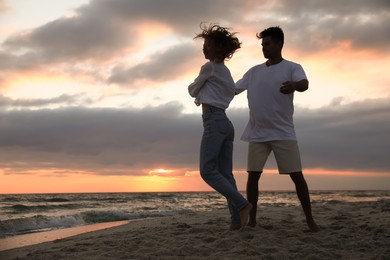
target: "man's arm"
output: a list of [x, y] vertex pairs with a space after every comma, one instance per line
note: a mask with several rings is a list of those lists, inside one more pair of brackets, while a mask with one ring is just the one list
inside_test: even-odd
[[249, 82], [249, 72], [250, 71], [246, 72], [242, 78], [235, 83], [235, 94], [237, 95], [246, 90], [247, 90]]
[[282, 87], [280, 88], [280, 92], [284, 94], [290, 94], [294, 92], [294, 91], [303, 92], [307, 90], [308, 88], [309, 83], [307, 79], [302, 79], [302, 80], [294, 82], [289, 82], [291, 81], [284, 82]]

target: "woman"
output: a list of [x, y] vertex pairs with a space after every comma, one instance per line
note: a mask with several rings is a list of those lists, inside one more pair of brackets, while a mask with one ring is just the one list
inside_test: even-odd
[[202, 107], [203, 114], [202, 114], [204, 130], [201, 143], [200, 156], [200, 174], [204, 181], [227, 199], [231, 217], [231, 230], [242, 229], [247, 225], [250, 211], [252, 206], [241, 194], [237, 189], [236, 183], [232, 171], [232, 161], [233, 151], [234, 129], [232, 124], [226, 115], [225, 110], [229, 105], [235, 94], [235, 84], [228, 68], [225, 66], [224, 61], [231, 58], [236, 50], [239, 49], [241, 44], [235, 34], [229, 32], [227, 28], [222, 27], [218, 25], [207, 25], [201, 24], [202, 33], [197, 34], [195, 38], [204, 38], [203, 52], [205, 57], [209, 61], [202, 66], [199, 75], [188, 88], [190, 95], [195, 98], [195, 104]]

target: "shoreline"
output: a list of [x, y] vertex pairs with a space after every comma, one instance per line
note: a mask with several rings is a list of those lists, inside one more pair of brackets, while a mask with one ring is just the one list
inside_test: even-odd
[[0, 238], [0, 252], [5, 250], [16, 249], [22, 247], [43, 243], [74, 236], [85, 233], [96, 231], [103, 229], [111, 228], [117, 226], [124, 225], [130, 222], [132, 220], [123, 220], [125, 221], [120, 221], [100, 223], [88, 225], [79, 226], [67, 228], [58, 229], [46, 231], [41, 231], [23, 234], [10, 236], [4, 238]]
[[301, 208], [296, 206], [265, 206], [259, 205], [257, 221], [258, 225], [253, 228], [247, 227], [243, 232], [235, 231], [227, 231], [230, 224], [228, 209], [207, 212], [199, 212], [189, 215], [182, 215], [132, 221], [126, 224], [43, 243], [4, 251], [0, 251], [0, 260], [15, 259], [131, 259], [258, 259], [262, 258], [277, 259], [386, 259], [390, 254], [390, 227], [388, 218], [390, 210], [390, 200], [372, 202], [338, 203], [320, 205], [313, 204], [313, 216], [321, 228], [321, 232], [315, 233], [306, 232], [307, 228]]

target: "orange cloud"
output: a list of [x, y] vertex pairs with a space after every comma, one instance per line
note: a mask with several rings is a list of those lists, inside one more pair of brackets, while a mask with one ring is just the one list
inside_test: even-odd
[[359, 176], [363, 176], [368, 177], [366, 176], [377, 177], [384, 177], [389, 176], [389, 173], [379, 172], [362, 172], [343, 170], [344, 171], [335, 170], [331, 170], [319, 168], [315, 168], [311, 169], [307, 169], [305, 170], [305, 174], [313, 175], [317, 175], [336, 176], [354, 176], [358, 177]]
[[[0, 194], [37, 193], [74, 193], [97, 192], [158, 192], [203, 191], [214, 191], [202, 179], [197, 171], [188, 171], [185, 176], [163, 176], [164, 173], [176, 170], [168, 170], [158, 169], [149, 171], [158, 175], [150, 176], [107, 176], [93, 175], [93, 173], [72, 171], [68, 172], [64, 171], [60, 174], [50, 171], [29, 171], [29, 174], [18, 174], [6, 175], [0, 172]], [[344, 171], [338, 171], [323, 169], [305, 169], [304, 173], [311, 189], [330, 189], [339, 188], [346, 189], [354, 187], [356, 188], [365, 189], [365, 183], [370, 180], [369, 188], [375, 184], [375, 182], [388, 179], [388, 173]], [[294, 190], [293, 184], [288, 176], [279, 175], [276, 169], [266, 169], [260, 185], [262, 190]], [[246, 183], [247, 175], [245, 170], [235, 170], [234, 175], [237, 183], [238, 189], [244, 191]]]
[[87, 174], [74, 174], [58, 176], [53, 175], [49, 176], [44, 174], [34, 175], [29, 174], [9, 175], [0, 174], [0, 193], [4, 194], [33, 193], [72, 193], [105, 192], [148, 192], [165, 191], [186, 190], [185, 185], [177, 184], [181, 182], [172, 179], [156, 176], [146, 176], [140, 177], [130, 176], [99, 176]]

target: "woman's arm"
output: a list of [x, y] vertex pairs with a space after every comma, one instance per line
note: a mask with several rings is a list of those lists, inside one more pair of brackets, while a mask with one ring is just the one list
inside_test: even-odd
[[198, 76], [194, 81], [194, 82], [189, 85], [188, 88], [189, 93], [192, 97], [196, 97], [206, 81], [212, 74], [213, 69], [212, 68], [212, 64], [209, 62], [202, 66], [200, 72]]

